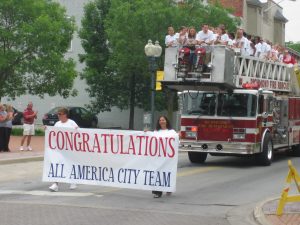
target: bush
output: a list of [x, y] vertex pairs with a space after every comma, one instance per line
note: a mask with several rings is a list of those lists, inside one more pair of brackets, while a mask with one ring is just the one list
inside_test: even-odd
[[[11, 135], [16, 136], [23, 136], [23, 128], [12, 128], [12, 132]], [[35, 136], [44, 136], [45, 134], [44, 130], [40, 129], [36, 129], [35, 132]]]

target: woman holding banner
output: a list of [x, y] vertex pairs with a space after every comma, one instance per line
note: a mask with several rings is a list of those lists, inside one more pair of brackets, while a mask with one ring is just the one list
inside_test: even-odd
[[[167, 117], [165, 116], [160, 116], [158, 120], [157, 121], [156, 126], [156, 130], [154, 131], [161, 132], [172, 130], [172, 127]], [[160, 198], [162, 196], [163, 192], [161, 191], [152, 191], [153, 197], [156, 198]], [[171, 192], [166, 192], [167, 196], [170, 196], [171, 194]]]
[[[60, 120], [56, 122], [54, 126], [57, 127], [71, 128], [76, 129], [78, 128], [78, 126], [75, 121], [72, 120], [68, 118], [69, 112], [67, 108], [66, 108], [63, 107], [58, 109], [57, 114], [59, 119]], [[56, 192], [58, 191], [58, 182], [54, 182], [49, 188], [51, 191]], [[77, 185], [75, 184], [71, 184], [70, 187], [72, 190], [77, 188]]]

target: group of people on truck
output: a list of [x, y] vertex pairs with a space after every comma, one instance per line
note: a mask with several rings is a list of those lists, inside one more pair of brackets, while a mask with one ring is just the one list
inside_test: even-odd
[[273, 44], [267, 40], [263, 40], [261, 37], [257, 36], [248, 35], [242, 28], [238, 28], [235, 34], [227, 31], [225, 25], [221, 24], [217, 28], [212, 27], [207, 24], [203, 24], [201, 29], [198, 33], [194, 27], [188, 27], [182, 26], [177, 34], [172, 26], [168, 27], [168, 33], [165, 38], [165, 43], [166, 47], [186, 47], [192, 49], [202, 46], [223, 45], [227, 46], [233, 49], [237, 52], [244, 56], [252, 56], [257, 57], [264, 60], [269, 60], [275, 62], [280, 62], [293, 65], [297, 63], [294, 57], [289, 53], [287, 49], [282, 46], [278, 44]]

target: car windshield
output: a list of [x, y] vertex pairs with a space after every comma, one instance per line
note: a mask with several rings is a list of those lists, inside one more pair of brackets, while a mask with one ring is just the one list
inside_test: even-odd
[[247, 117], [252, 117], [256, 115], [257, 102], [256, 99], [257, 99], [256, 95], [244, 93], [235, 93], [231, 94], [225, 93], [220, 93], [218, 96], [218, 102], [217, 115], [222, 116], [226, 116]]
[[56, 107], [52, 109], [47, 113], [52, 114], [57, 114], [57, 112], [60, 107]]
[[194, 115], [213, 116], [211, 115], [224, 116], [247, 117], [252, 117], [256, 115], [257, 99], [256, 95], [247, 93], [211, 93], [191, 92], [183, 94], [183, 100], [182, 105], [183, 107], [182, 112], [183, 114]]
[[185, 94], [184, 95], [183, 108], [183, 112], [184, 114], [195, 115], [214, 115], [215, 113], [216, 99], [216, 94], [214, 93], [206, 93], [194, 92], [190, 92]]

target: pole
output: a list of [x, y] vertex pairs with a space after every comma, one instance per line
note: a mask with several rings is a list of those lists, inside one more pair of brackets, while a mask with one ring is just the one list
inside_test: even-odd
[[156, 58], [154, 56], [150, 56], [149, 59], [151, 75], [151, 129], [154, 130], [155, 128], [155, 124], [154, 126], [155, 120], [154, 122], [155, 106], [155, 90], [156, 76], [155, 72], [156, 68], [155, 62], [156, 64]]

